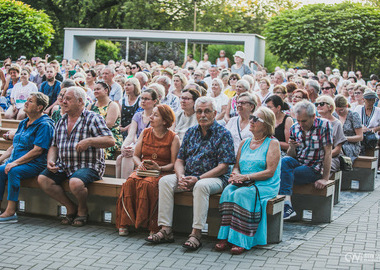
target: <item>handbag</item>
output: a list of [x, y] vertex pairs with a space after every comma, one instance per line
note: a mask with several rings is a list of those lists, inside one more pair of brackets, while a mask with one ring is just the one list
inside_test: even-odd
[[[234, 183], [233, 185], [237, 186], [238, 187], [247, 187], [254, 186], [256, 190], [256, 193], [254, 205], [254, 213], [253, 222], [256, 223], [260, 223], [260, 222], [262, 218], [262, 209], [260, 195], [259, 191], [256, 185], [254, 180], [248, 180], [241, 183]], [[256, 206], [258, 202], [260, 205], [260, 212], [256, 212]]]
[[363, 143], [366, 149], [375, 149], [378, 143], [378, 137], [374, 132], [370, 131], [367, 131], [363, 133]]
[[341, 155], [339, 156], [340, 166], [340, 170], [343, 171], [349, 171], [353, 170], [352, 163], [352, 162], [351, 158], [346, 156]]

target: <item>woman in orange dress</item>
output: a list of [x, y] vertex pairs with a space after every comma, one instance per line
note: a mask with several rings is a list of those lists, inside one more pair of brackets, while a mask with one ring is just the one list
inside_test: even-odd
[[136, 145], [133, 160], [138, 170], [159, 170], [161, 174], [157, 177], [138, 177], [135, 170], [123, 185], [117, 204], [116, 215], [116, 225], [119, 230], [119, 235], [124, 236], [128, 235], [128, 226], [140, 227], [149, 229], [151, 233], [156, 233], [159, 229], [157, 224], [158, 212], [158, 181], [162, 176], [173, 173], [174, 165], [179, 149], [179, 138], [173, 131], [169, 130], [175, 119], [174, 111], [167, 105], [157, 105], [154, 109], [150, 118], [150, 128], [146, 128], [141, 134]]

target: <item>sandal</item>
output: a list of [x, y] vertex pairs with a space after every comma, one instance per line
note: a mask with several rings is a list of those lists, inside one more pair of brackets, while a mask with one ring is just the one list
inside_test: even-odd
[[127, 228], [119, 228], [119, 236], [126, 236], [130, 233], [129, 232]]
[[[187, 250], [194, 251], [198, 250], [202, 245], [201, 240], [200, 242], [201, 237], [194, 234], [190, 234], [188, 240], [181, 246], [183, 247], [187, 249]], [[192, 238], [196, 240], [198, 241], [196, 242], [195, 242]]]
[[243, 252], [247, 250], [245, 248], [234, 245], [233, 246], [230, 251], [231, 253], [231, 254], [235, 255], [239, 255], [243, 253]]
[[72, 226], [77, 227], [81, 227], [87, 224], [88, 216], [88, 215], [86, 216], [77, 216], [73, 221]]
[[60, 221], [61, 225], [71, 225], [73, 222], [76, 216], [76, 213], [72, 214], [67, 214], [66, 216], [62, 217], [61, 222]]
[[215, 250], [218, 251], [223, 251], [228, 249], [232, 246], [231, 245], [227, 240], [228, 239], [222, 239], [224, 240], [220, 240], [215, 246]]
[[144, 239], [148, 242], [156, 244], [167, 243], [173, 243], [174, 241], [173, 232], [167, 233], [167, 231], [163, 229], [159, 230], [160, 231], [156, 233], [151, 236], [151, 238], [148, 238]]

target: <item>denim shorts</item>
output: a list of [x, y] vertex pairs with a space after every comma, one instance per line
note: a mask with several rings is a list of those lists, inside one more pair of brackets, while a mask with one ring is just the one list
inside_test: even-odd
[[54, 173], [46, 169], [42, 172], [41, 171], [41, 175], [43, 175], [51, 179], [58, 185], [62, 184], [63, 181], [67, 179], [76, 178], [80, 179], [84, 184], [87, 188], [87, 185], [93, 182], [101, 179], [97, 171], [91, 168], [81, 168], [74, 173], [69, 177], [68, 178], [65, 172], [60, 172]]

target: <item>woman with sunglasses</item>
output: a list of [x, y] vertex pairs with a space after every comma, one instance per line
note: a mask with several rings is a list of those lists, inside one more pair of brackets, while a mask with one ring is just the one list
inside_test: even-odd
[[336, 90], [336, 86], [332, 82], [328, 81], [325, 81], [322, 86], [321, 89], [321, 94], [324, 95], [331, 96], [329, 97], [334, 98]]
[[336, 172], [340, 170], [340, 163], [339, 156], [343, 154], [342, 149], [343, 144], [347, 141], [340, 120], [333, 116], [335, 109], [335, 105], [334, 101], [330, 96], [326, 95], [322, 95], [316, 99], [315, 105], [318, 113], [321, 118], [328, 120], [332, 128], [333, 142], [332, 150], [331, 154], [332, 154], [331, 168], [330, 173]]
[[257, 107], [257, 97], [253, 94], [248, 92], [244, 92], [238, 96], [237, 101], [237, 108], [238, 116], [232, 117], [228, 123], [226, 124], [225, 128], [230, 131], [234, 142], [235, 156], [236, 156], [240, 144], [244, 139], [249, 138], [253, 136], [250, 131], [249, 118], [254, 112]]
[[131, 72], [134, 77], [136, 73], [142, 71], [141, 67], [139, 63], [135, 63], [131, 65]]
[[188, 89], [184, 89], [181, 95], [180, 99], [180, 103], [181, 109], [176, 115], [175, 122], [172, 128], [179, 137], [181, 143], [186, 132], [189, 128], [197, 124], [198, 124], [195, 112], [194, 105], [195, 107], [195, 102], [201, 95], [199, 91], [195, 89], [192, 88]]
[[343, 132], [346, 137], [347, 141], [343, 144], [342, 148], [345, 155], [351, 158], [352, 162], [359, 156], [361, 149], [360, 143], [363, 139], [363, 133], [362, 124], [358, 112], [353, 112], [348, 108], [349, 104], [346, 98], [342, 95], [337, 95], [334, 100], [336, 108], [333, 116], [340, 120], [343, 127]]
[[234, 167], [229, 180], [229, 184], [224, 190], [221, 196], [219, 210], [221, 214], [221, 225], [218, 236], [219, 241], [215, 246], [216, 251], [222, 251], [230, 249], [231, 253], [237, 255], [257, 245], [266, 245], [267, 234], [266, 236], [267, 221], [266, 210], [267, 201], [277, 196], [280, 184], [280, 145], [277, 139], [272, 139], [275, 129], [275, 115], [269, 108], [261, 107], [251, 116], [250, 125], [250, 130], [253, 134], [253, 138], [248, 138], [242, 141], [239, 147], [237, 155], [237, 161]]
[[290, 129], [294, 122], [292, 118], [288, 115], [283, 112], [289, 110], [288, 104], [283, 101], [280, 96], [276, 95], [271, 95], [266, 101], [266, 107], [270, 109], [274, 112], [276, 120], [276, 124], [274, 137], [278, 139], [280, 143], [281, 151], [281, 156], [285, 156], [287, 151], [289, 147]]
[[236, 95], [236, 84], [241, 78], [242, 77], [238, 74], [236, 73], [232, 73], [229, 75], [228, 82], [229, 87], [228, 87], [224, 90], [224, 94], [228, 97], [231, 98]]
[[365, 103], [364, 98], [363, 96], [366, 89], [368, 89], [367, 87], [359, 85], [360, 84], [355, 84], [354, 89], [353, 87], [353, 92], [355, 100], [355, 101], [351, 103], [351, 110], [354, 111], [356, 107], [359, 107], [364, 106]]
[[238, 115], [237, 108], [237, 99], [239, 96], [241, 94], [245, 92], [249, 92], [250, 90], [249, 82], [245, 80], [239, 80], [236, 84], [236, 95], [233, 97], [229, 99], [227, 106], [227, 110], [224, 116], [224, 120], [227, 124], [230, 119], [230, 118]]
[[109, 85], [104, 82], [96, 82], [94, 90], [94, 95], [97, 101], [91, 105], [88, 105], [88, 110], [94, 111], [102, 116], [105, 120], [107, 126], [111, 131], [115, 140], [115, 146], [110, 147], [105, 149], [105, 159], [116, 159], [115, 153], [118, 149], [119, 151], [122, 144], [122, 136], [120, 130], [120, 121], [121, 117], [119, 105], [115, 102], [111, 100], [109, 96], [110, 90]]
[[144, 129], [150, 126], [150, 116], [155, 106], [159, 104], [158, 94], [155, 90], [148, 88], [143, 91], [140, 96], [140, 106], [144, 111], [136, 112], [132, 119], [132, 121], [128, 130], [128, 135], [124, 141], [121, 148], [121, 155], [118, 156], [116, 162], [116, 178], [120, 178], [127, 179], [134, 169], [133, 155], [135, 146], [135, 143]]

